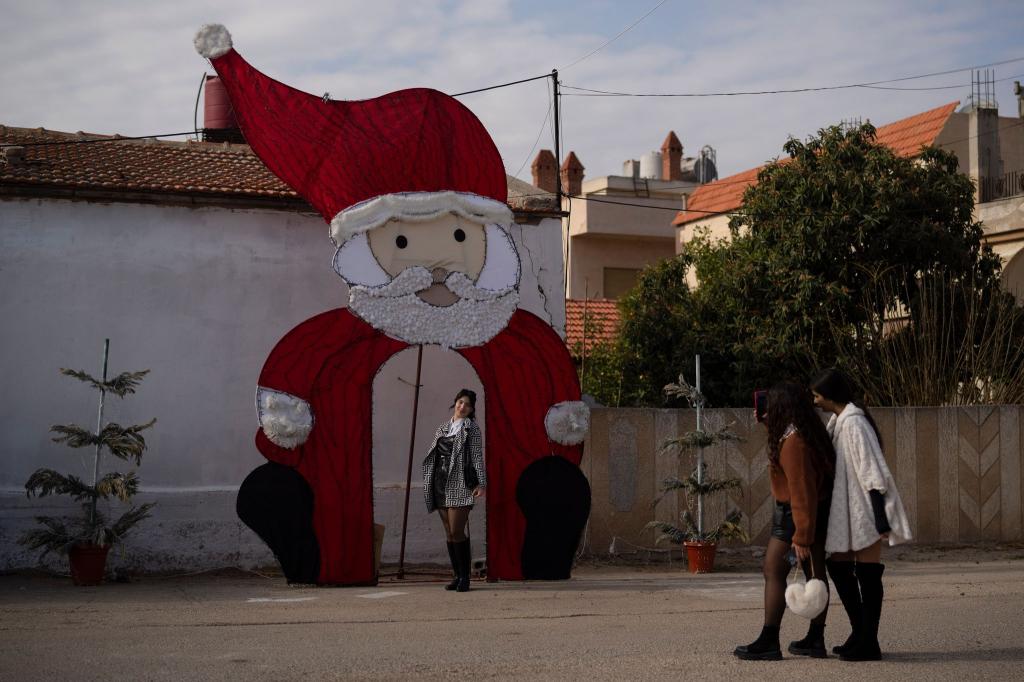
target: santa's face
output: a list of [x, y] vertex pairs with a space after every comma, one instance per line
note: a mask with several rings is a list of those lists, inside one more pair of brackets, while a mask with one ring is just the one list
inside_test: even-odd
[[429, 288], [416, 293], [421, 299], [434, 305], [444, 307], [456, 303], [460, 298], [442, 284], [450, 273], [458, 272], [475, 281], [483, 268], [486, 254], [485, 226], [452, 214], [446, 214], [427, 221], [412, 223], [400, 220], [393, 220], [371, 231], [368, 235], [371, 252], [384, 271], [393, 278], [409, 268], [419, 266], [431, 272], [433, 283]]
[[394, 219], [365, 233], [352, 237], [339, 249], [335, 259], [335, 268], [350, 284], [349, 308], [373, 327], [388, 335], [408, 343], [438, 344], [444, 347], [467, 347], [485, 343], [503, 329], [518, 305], [519, 260], [507, 232], [499, 225], [484, 225], [451, 212], [425, 220]]

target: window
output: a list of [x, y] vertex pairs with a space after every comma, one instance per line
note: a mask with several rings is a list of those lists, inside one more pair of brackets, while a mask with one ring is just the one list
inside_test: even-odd
[[610, 299], [616, 299], [625, 294], [635, 286], [641, 269], [625, 268], [603, 268], [603, 297]]

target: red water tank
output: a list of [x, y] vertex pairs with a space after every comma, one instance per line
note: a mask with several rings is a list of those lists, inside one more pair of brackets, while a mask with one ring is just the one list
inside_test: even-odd
[[227, 91], [221, 79], [217, 76], [207, 75], [204, 90], [204, 129], [208, 130], [225, 129], [239, 129]]

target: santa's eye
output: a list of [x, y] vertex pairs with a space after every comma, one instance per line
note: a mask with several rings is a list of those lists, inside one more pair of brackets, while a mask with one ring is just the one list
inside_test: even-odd
[[395, 242], [397, 247], [401, 249], [407, 248], [408, 242], [407, 238], [404, 235], [400, 235], [396, 237]]
[[466, 236], [465, 232], [460, 228], [459, 228], [454, 231], [454, 238], [456, 241], [461, 243], [465, 240]]

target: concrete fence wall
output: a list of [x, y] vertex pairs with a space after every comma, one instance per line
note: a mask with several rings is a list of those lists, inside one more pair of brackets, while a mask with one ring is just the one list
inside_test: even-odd
[[[1022, 434], [1024, 406], [976, 406], [966, 407], [872, 409], [882, 434], [887, 462], [897, 482], [917, 542], [934, 543], [1024, 540], [1021, 493], [1024, 480], [1022, 465]], [[677, 456], [657, 452], [665, 439], [696, 428], [694, 410], [595, 408], [583, 466], [592, 486], [593, 500], [585, 551], [595, 555], [607, 554], [614, 539], [622, 548], [655, 546], [655, 531], [644, 528], [652, 520], [676, 521], [688, 502], [683, 494], [671, 494], [654, 507], [661, 481], [670, 476], [686, 477], [695, 467], [696, 454]], [[753, 543], [765, 543], [769, 534], [772, 504], [767, 467], [765, 428], [753, 421], [751, 409], [707, 409], [707, 429], [729, 424], [744, 441], [717, 445], [704, 451], [711, 477], [738, 477], [742, 487], [716, 497], [705, 507], [708, 523], [718, 523], [732, 506], [743, 511], [743, 521]]]

